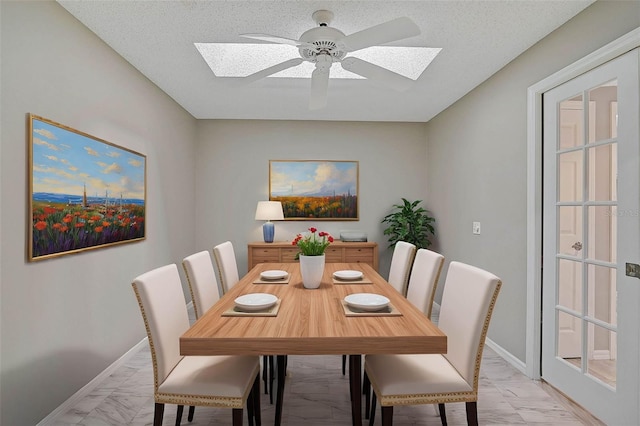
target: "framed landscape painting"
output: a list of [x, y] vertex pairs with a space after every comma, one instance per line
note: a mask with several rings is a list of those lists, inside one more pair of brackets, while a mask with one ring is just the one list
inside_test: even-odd
[[358, 161], [302, 160], [271, 160], [269, 164], [269, 200], [282, 202], [285, 220], [323, 220], [346, 221], [359, 219], [358, 201], [359, 167]]
[[33, 261], [112, 245], [145, 240], [146, 174], [146, 156], [52, 121], [30, 114], [28, 119], [29, 151], [29, 181], [28, 260]]

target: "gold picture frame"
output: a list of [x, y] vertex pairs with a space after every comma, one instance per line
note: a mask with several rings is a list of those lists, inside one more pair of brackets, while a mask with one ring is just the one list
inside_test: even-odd
[[29, 178], [28, 235], [28, 261], [36, 261], [73, 253], [146, 239], [146, 156], [137, 152], [33, 114], [28, 115]]
[[308, 220], [355, 221], [359, 220], [359, 162], [343, 160], [269, 160], [269, 200], [282, 202], [285, 220]]

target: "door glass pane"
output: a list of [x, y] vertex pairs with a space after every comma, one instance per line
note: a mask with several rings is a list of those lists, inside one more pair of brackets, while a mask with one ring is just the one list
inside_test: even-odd
[[558, 155], [559, 172], [558, 181], [559, 201], [581, 201], [583, 198], [582, 193], [583, 171], [583, 150], [578, 150], [564, 153]]
[[559, 241], [558, 253], [582, 258], [583, 248], [582, 213], [583, 209], [581, 206], [560, 206], [558, 209], [559, 234], [558, 243]]
[[615, 326], [617, 324], [616, 315], [617, 289], [616, 284], [616, 268], [607, 267], [595, 265], [588, 265], [587, 269], [588, 279], [587, 277], [588, 293], [588, 305], [587, 314], [591, 317]]
[[587, 258], [592, 259], [615, 263], [616, 262], [615, 247], [616, 237], [617, 215], [613, 214], [614, 206], [588, 206], [588, 230], [589, 240], [587, 252]]
[[617, 80], [612, 80], [592, 89], [588, 93], [588, 98], [590, 105], [594, 105], [595, 113], [589, 115], [589, 141], [596, 141], [605, 140], [611, 138], [613, 126], [617, 127], [617, 123], [612, 123], [612, 111], [611, 113], [612, 102], [617, 102]]
[[583, 145], [584, 143], [584, 130], [583, 98], [581, 94], [575, 97], [561, 102], [559, 106], [559, 140], [558, 142], [560, 150]]
[[557, 327], [558, 335], [557, 356], [566, 359], [573, 359], [572, 363], [580, 368], [582, 341], [582, 323], [579, 317], [558, 311]]
[[607, 144], [600, 146], [589, 148], [588, 153], [589, 162], [588, 169], [588, 178], [589, 184], [588, 186], [589, 200], [598, 201], [609, 201], [616, 200], [616, 194], [617, 162], [615, 144]]
[[558, 304], [568, 309], [582, 313], [582, 262], [563, 259], [559, 259], [558, 266]]
[[616, 372], [617, 366], [616, 357], [617, 333], [594, 324], [590, 324], [589, 338], [594, 340], [589, 342], [590, 349], [587, 364], [587, 374], [602, 381], [615, 388], [616, 384]]

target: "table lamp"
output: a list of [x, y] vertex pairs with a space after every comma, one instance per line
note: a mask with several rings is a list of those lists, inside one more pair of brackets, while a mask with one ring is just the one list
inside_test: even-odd
[[264, 242], [271, 243], [274, 241], [274, 235], [275, 233], [274, 224], [270, 221], [275, 220], [284, 220], [284, 216], [281, 202], [277, 201], [259, 201], [256, 209], [255, 220], [264, 220], [268, 221], [263, 226], [263, 232]]

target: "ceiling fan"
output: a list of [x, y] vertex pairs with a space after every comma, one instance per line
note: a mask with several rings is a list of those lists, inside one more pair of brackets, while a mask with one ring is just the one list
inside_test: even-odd
[[402, 17], [347, 35], [329, 25], [334, 16], [332, 12], [327, 10], [319, 10], [312, 13], [312, 18], [319, 26], [303, 33], [298, 40], [265, 34], [241, 34], [242, 37], [298, 47], [300, 56], [261, 70], [243, 78], [244, 83], [250, 83], [282, 71], [299, 65], [305, 61], [316, 64], [311, 79], [311, 89], [309, 109], [316, 110], [325, 107], [327, 103], [327, 93], [330, 68], [336, 62], [340, 63], [343, 69], [359, 75], [380, 84], [399, 91], [408, 90], [414, 80], [382, 67], [355, 57], [346, 57], [347, 54], [370, 47], [420, 35], [420, 29], [409, 17]]

